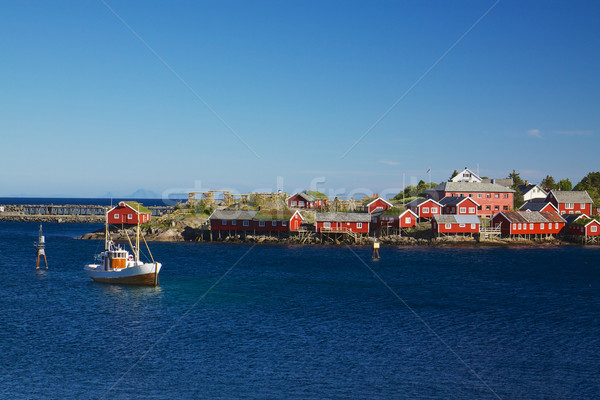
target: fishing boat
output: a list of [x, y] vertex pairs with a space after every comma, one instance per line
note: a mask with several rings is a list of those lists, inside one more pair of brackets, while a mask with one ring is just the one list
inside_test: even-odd
[[107, 211], [105, 226], [105, 242], [104, 251], [97, 255], [94, 263], [88, 264], [83, 267], [85, 271], [94, 281], [102, 283], [117, 284], [151, 286], [156, 286], [159, 284], [158, 277], [162, 264], [154, 260], [145, 240], [143, 240], [146, 245], [151, 262], [144, 262], [140, 260], [140, 235], [139, 218], [138, 218], [135, 242], [134, 245], [125, 230], [129, 244], [131, 248], [131, 252], [110, 239], [108, 225], [108, 213]]

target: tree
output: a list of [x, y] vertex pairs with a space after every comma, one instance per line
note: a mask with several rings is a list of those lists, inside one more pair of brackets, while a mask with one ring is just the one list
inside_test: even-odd
[[594, 188], [599, 191], [600, 187], [600, 172], [590, 172], [575, 186], [574, 190], [580, 191], [587, 190]]
[[454, 177], [458, 175], [458, 171], [456, 170], [454, 170], [454, 171], [449, 179], [450, 182]]
[[548, 192], [548, 191], [552, 190], [557, 189], [557, 186], [553, 177], [549, 175], [548, 175], [541, 181], [541, 185], [544, 190]]
[[515, 189], [514, 198], [514, 209], [517, 210], [525, 203], [524, 197], [520, 190], [517, 188]]
[[570, 180], [567, 178], [568, 179], [563, 179], [558, 182], [557, 187], [559, 190], [564, 191], [571, 191], [573, 186]]
[[524, 185], [524, 182], [520, 176], [520, 173], [516, 172], [514, 169], [509, 175], [508, 178], [512, 178], [513, 182], [512, 189], [516, 189], [518, 186], [523, 185]]

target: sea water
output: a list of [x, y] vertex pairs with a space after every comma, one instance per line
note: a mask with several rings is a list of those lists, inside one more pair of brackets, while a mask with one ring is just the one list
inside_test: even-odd
[[39, 224], [0, 222], [0, 398], [15, 399], [198, 399], [246, 398], [251, 399], [466, 399], [600, 399], [600, 249], [596, 247], [491, 248], [479, 247], [442, 248], [382, 246], [380, 261], [371, 260], [371, 248], [355, 247], [239, 245], [216, 243], [150, 243], [153, 257], [163, 263], [159, 288], [100, 285], [90, 280], [82, 269], [103, 246], [103, 242], [77, 240], [73, 237], [98, 229], [100, 224], [44, 224], [49, 269], [35, 270], [35, 248]]

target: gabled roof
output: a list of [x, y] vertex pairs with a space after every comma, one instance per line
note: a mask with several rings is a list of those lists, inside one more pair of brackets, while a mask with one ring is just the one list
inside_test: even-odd
[[522, 185], [518, 185], [517, 188], [523, 195], [527, 194], [528, 192], [537, 187], [543, 194], [547, 194], [547, 192], [542, 189], [539, 185], [534, 184], [530, 184], [524, 185], [526, 184]]
[[251, 220], [257, 215], [259, 211], [255, 210], [215, 210], [208, 219], [232, 220]]
[[548, 199], [552, 196], [560, 203], [593, 203], [593, 201], [587, 192], [588, 191], [559, 191], [551, 190], [546, 199]]
[[112, 208], [108, 211], [109, 213], [118, 207], [127, 207], [134, 211], [134, 212], [138, 213], [138, 209], [140, 214], [150, 214], [151, 210], [143, 206], [142, 204], [135, 201], [121, 201], [118, 205]]
[[316, 201], [316, 198], [312, 195], [308, 193], [305, 191], [301, 192], [299, 192], [295, 193], [286, 199], [286, 202], [290, 199], [295, 196], [299, 196], [303, 198], [304, 200], [308, 202], [312, 202]]
[[391, 207], [393, 207], [393, 205], [388, 201], [380, 197], [378, 197], [374, 199], [367, 204], [366, 205], [367, 207], [374, 203], [378, 200], [380, 200], [382, 201]]
[[551, 212], [527, 211], [503, 211], [493, 216], [492, 219], [496, 218], [497, 216], [501, 215], [505, 217], [509, 223], [547, 223], [560, 222], [564, 224], [565, 220], [555, 213]]
[[446, 223], [454, 224], [458, 223], [459, 224], [480, 224], [480, 219], [475, 215], [463, 215], [445, 214], [440, 215], [436, 215], [432, 218], [439, 224], [448, 224]]
[[422, 204], [428, 201], [430, 201], [436, 204], [441, 207], [441, 204], [438, 202], [432, 199], [429, 199], [417, 198], [406, 204], [407, 207], [418, 207]]
[[552, 203], [548, 202], [547, 203], [545, 199], [533, 199], [523, 204], [519, 209], [519, 211], [542, 211], [545, 207], [549, 205], [550, 206], [558, 213], [559, 210]]
[[578, 220], [582, 218], [589, 218], [584, 214], [565, 214], [562, 218], [568, 223], [566, 224], [571, 224]]
[[505, 186], [492, 183], [463, 182], [443, 182], [433, 188], [425, 191], [428, 192], [433, 191], [437, 192], [441, 191], [448, 192], [491, 192], [495, 193], [499, 192], [512, 193], [515, 191]]
[[455, 177], [451, 178], [451, 181], [454, 182], [460, 181], [460, 179], [464, 179], [463, 176], [466, 173], [470, 174], [473, 177], [478, 181], [481, 182], [482, 179], [476, 174], [468, 168], [466, 166], [465, 169], [457, 174]]
[[393, 217], [394, 219], [397, 217], [401, 217], [408, 213], [412, 214], [415, 218], [418, 218], [418, 215], [411, 210], [403, 207], [399, 208], [398, 207], [394, 207], [385, 211], [378, 215], [385, 217]]
[[438, 202], [443, 206], [457, 206], [464, 201], [469, 200], [471, 200], [475, 205], [479, 206], [479, 205], [473, 198], [467, 197], [457, 197], [447, 196], [443, 198]]
[[330, 221], [339, 222], [371, 222], [371, 215], [367, 213], [345, 213], [327, 212], [324, 213], [316, 213], [315, 218], [316, 222], [332, 222]]
[[514, 183], [512, 178], [485, 178], [487, 179], [482, 179], [482, 183], [493, 184], [495, 184], [509, 188], [514, 184], [512, 183]]
[[298, 210], [294, 212], [290, 210], [280, 210], [266, 209], [262, 209], [254, 216], [254, 220], [290, 220], [297, 212], [303, 220], [304, 219]]

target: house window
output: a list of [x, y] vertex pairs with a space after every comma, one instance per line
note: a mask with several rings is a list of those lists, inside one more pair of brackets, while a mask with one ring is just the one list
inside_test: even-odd
[[585, 203], [581, 203], [580, 205], [580, 209], [585, 209]]
[[287, 221], [282, 221], [282, 226], [287, 226]]
[[565, 209], [572, 209], [574, 208], [574, 204], [572, 203], [565, 203]]
[[324, 228], [331, 228], [331, 222], [324, 222], [323, 225]]
[[590, 228], [590, 231], [593, 232], [597, 232], [597, 227], [596, 225], [592, 225]]
[[505, 193], [504, 196], [504, 198], [508, 198], [508, 193]]
[[448, 223], [446, 223], [445, 226], [446, 229], [451, 229], [452, 225]]
[[425, 213], [429, 213], [429, 207], [423, 207], [423, 208], [422, 212]]
[[473, 194], [471, 193], [469, 193], [468, 197], [473, 197]]
[[491, 206], [489, 205], [487, 205], [486, 208], [486, 210], [491, 210]]
[[227, 220], [222, 220], [222, 225], [225, 226], [227, 225]]
[[543, 230], [545, 229], [545, 223], [541, 223], [540, 225], [540, 229]]
[[298, 204], [301, 208], [302, 207], [305, 205], [305, 202], [303, 201], [299, 201]]
[[358, 222], [360, 223], [357, 223], [357, 229], [362, 229], [362, 223]]
[[296, 207], [297, 205], [297, 201], [291, 201], [291, 205], [292, 207]]
[[504, 207], [503, 205], [503, 210], [506, 211], [508, 211], [509, 207], [505, 205]]
[[120, 217], [118, 213], [115, 213], [114, 216], [115, 219], [119, 219]]
[[231, 223], [232, 227], [233, 226], [237, 225], [237, 221], [236, 220], [232, 220]]
[[466, 207], [460, 207], [460, 211], [458, 211], [462, 214], [466, 213]]
[[431, 207], [431, 213], [437, 213], [438, 211], [437, 207]]
[[465, 196], [464, 195], [462, 192], [460, 195], [461, 198]]
[[133, 215], [132, 214], [128, 214], [127, 218], [128, 220], [132, 220], [133, 219]]
[[475, 207], [469, 207], [469, 212], [470, 214], [474, 214], [475, 212]]
[[471, 229], [476, 229], [476, 224], [471, 224]]
[[244, 220], [243, 222], [243, 226], [248, 227], [249, 225], [249, 220]]
[[529, 229], [532, 230], [534, 229], [534, 224], [532, 223], [529, 224]]
[[277, 226], [277, 221], [272, 221], [272, 226]]
[[521, 222], [520, 224], [519, 222], [518, 227], [518, 228], [516, 229], [521, 230]]
[[511, 224], [514, 226], [512, 226], [515, 231], [517, 228], [517, 224], [515, 223]]
[[259, 227], [265, 227], [265, 221], [259, 221]]
[[482, 198], [482, 194], [480, 193], [478, 193], [477, 196], [478, 198]]
[[491, 198], [491, 194], [489, 193], [487, 193], [486, 196], [486, 198]]
[[464, 228], [465, 226], [465, 224], [459, 224], [460, 229], [461, 228]]
[[497, 192], [494, 196], [495, 198], [499, 198], [499, 194]]
[[406, 217], [405, 219], [405, 223], [408, 224], [412, 223], [411, 222], [411, 218], [410, 217]]
[[559, 223], [555, 223], [555, 229], [559, 229]]
[[497, 204], [494, 208], [495, 210], [499, 210], [499, 206]]

